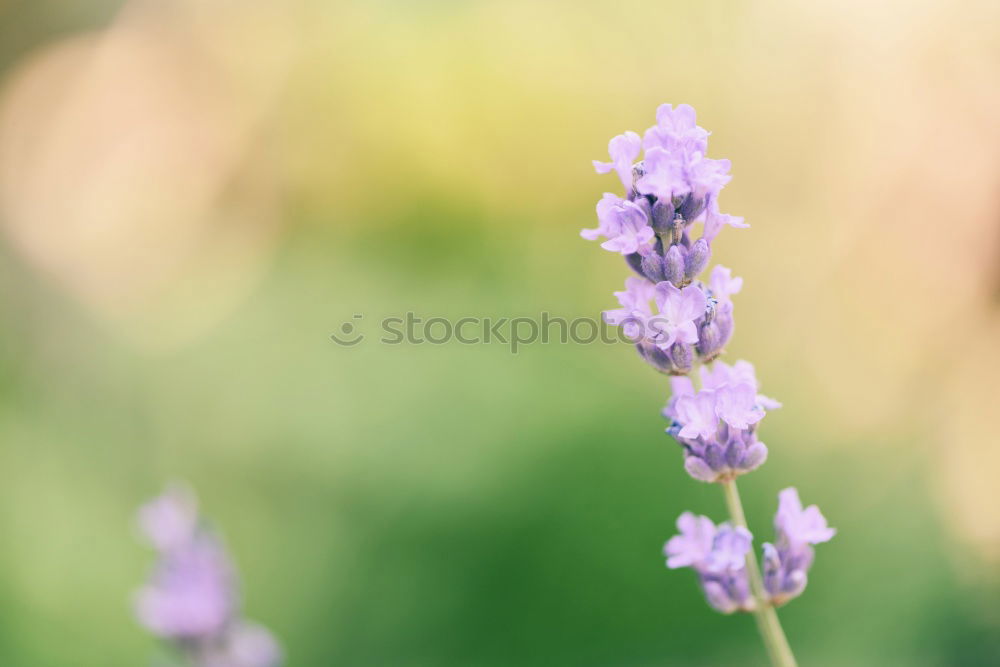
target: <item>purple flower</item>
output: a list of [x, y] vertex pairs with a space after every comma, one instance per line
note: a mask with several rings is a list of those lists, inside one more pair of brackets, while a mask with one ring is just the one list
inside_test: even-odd
[[707, 197], [714, 201], [721, 190], [732, 178], [728, 173], [731, 167], [731, 161], [727, 159], [709, 159], [700, 152], [694, 152], [685, 165], [685, 177], [689, 187], [689, 192], [697, 199], [703, 199]]
[[736, 384], [726, 384], [715, 391], [715, 408], [717, 416], [734, 428], [745, 429], [758, 422], [764, 415], [764, 410], [757, 404], [755, 386], [748, 383], [738, 383]]
[[763, 408], [757, 403], [753, 385], [747, 381], [735, 384], [725, 384], [693, 393], [693, 386], [688, 383], [676, 383], [681, 393], [672, 397], [662, 413], [672, 422], [666, 431], [682, 445], [685, 458], [685, 469], [695, 479], [708, 482], [724, 481], [758, 468], [767, 458], [767, 447], [756, 438], [756, 424], [764, 414]]
[[197, 536], [184, 545], [174, 547], [160, 559], [149, 583], [138, 592], [136, 599], [136, 613], [141, 623], [154, 634], [167, 639], [197, 639], [210, 637], [221, 632], [231, 619], [236, 607], [235, 582], [231, 566], [224, 551], [217, 541], [205, 536]]
[[696, 392], [693, 384], [687, 377], [671, 383], [673, 393], [662, 413], [671, 423], [667, 430], [682, 446], [685, 454], [685, 469], [696, 479], [709, 482], [722, 481], [753, 470], [766, 460], [767, 448], [756, 437], [756, 426], [769, 408], [780, 407], [779, 403], [757, 393], [757, 383], [752, 365], [741, 360], [731, 366], [719, 360], [710, 365], [700, 366], [699, 373], [702, 389]]
[[756, 388], [756, 380], [753, 366], [748, 362], [741, 360], [736, 362], [732, 366], [722, 361], [716, 361], [711, 364], [702, 365], [699, 369], [699, 376], [703, 389], [718, 389], [727, 385], [748, 382]]
[[[600, 174], [616, 170], [625, 188], [625, 199], [609, 193], [597, 204], [598, 227], [580, 232], [588, 240], [606, 239], [601, 247], [622, 254], [628, 267], [639, 276], [627, 279], [624, 291], [614, 293], [622, 307], [604, 312], [605, 321], [622, 327], [644, 360], [658, 370], [671, 375], [671, 395], [662, 413], [670, 422], [666, 430], [682, 448], [685, 470], [696, 480], [725, 483], [764, 464], [769, 449], [757, 438], [757, 429], [766, 412], [782, 404], [759, 393], [753, 366], [744, 360], [730, 365], [718, 360], [734, 331], [732, 296], [740, 292], [744, 282], [724, 266], [715, 266], [706, 283], [697, 280], [712, 258], [712, 243], [723, 227], [747, 228], [743, 218], [720, 212], [719, 195], [731, 178], [729, 160], [708, 158], [708, 132], [697, 125], [695, 111], [689, 105], [659, 106], [655, 124], [640, 137], [630, 131], [609, 142], [610, 162], [593, 162]], [[678, 533], [663, 546], [668, 568], [692, 567], [710, 605], [721, 612], [754, 611], [758, 603], [780, 605], [803, 592], [814, 556], [814, 544], [830, 540], [835, 533], [815, 506], [803, 508], [795, 489], [782, 490], [775, 519], [776, 543], [763, 545], [765, 600], [750, 594], [746, 562], [753, 540], [748, 530], [686, 512], [677, 519]], [[781, 633], [761, 618], [762, 633], [779, 645]], [[699, 360], [700, 390], [688, 375]], [[701, 238], [693, 238], [696, 222], [703, 222]]]
[[632, 174], [633, 164], [637, 159], [642, 148], [642, 139], [634, 132], [628, 131], [623, 134], [612, 138], [609, 143], [608, 151], [611, 158], [611, 162], [592, 161], [597, 173], [609, 173], [612, 169], [616, 171], [627, 193], [632, 190]]
[[692, 380], [686, 376], [675, 376], [670, 379], [672, 398], [678, 398], [682, 396], [694, 396], [695, 392], [694, 386]]
[[625, 334], [631, 340], [638, 341], [642, 339], [644, 335], [647, 321], [652, 315], [650, 304], [654, 296], [655, 288], [653, 284], [644, 279], [636, 277], [628, 277], [625, 282], [625, 290], [614, 293], [622, 308], [604, 311], [603, 315], [606, 322], [613, 325], [622, 326]]
[[158, 551], [158, 560], [148, 581], [135, 595], [135, 610], [138, 621], [153, 634], [176, 645], [190, 656], [194, 667], [278, 667], [281, 662], [281, 653], [276, 641], [266, 630], [240, 619], [238, 584], [229, 556], [217, 537], [199, 524], [196, 498], [186, 487], [174, 486], [158, 498], [143, 506], [138, 513], [140, 527]]
[[727, 523], [723, 523], [719, 526], [713, 542], [713, 547], [705, 564], [705, 568], [708, 572], [719, 573], [734, 570], [739, 570], [745, 567], [747, 553], [751, 550], [752, 542], [752, 536], [747, 529], [740, 527], [734, 527]]
[[683, 438], [695, 439], [700, 438], [707, 440], [713, 437], [718, 429], [719, 418], [717, 414], [716, 401], [716, 393], [712, 391], [701, 391], [694, 395], [682, 396], [677, 399], [674, 410], [680, 428], [678, 435]]
[[604, 193], [602, 199], [597, 203], [596, 210], [599, 224], [597, 228], [580, 230], [580, 236], [587, 240], [596, 240], [600, 237], [609, 237], [613, 236], [617, 228], [617, 220], [611, 216], [611, 209], [621, 205], [624, 200], [620, 197], [611, 193]]
[[244, 622], [232, 628], [221, 645], [209, 647], [203, 662], [203, 667], [273, 667], [282, 663], [283, 659], [281, 648], [268, 630], [256, 624]]
[[585, 229], [581, 231], [581, 236], [588, 240], [596, 240], [600, 235], [609, 239], [601, 244], [602, 248], [626, 255], [634, 253], [645, 254], [651, 252], [655, 233], [649, 224], [648, 201], [643, 204], [625, 200], [606, 194], [597, 207], [599, 226], [595, 229]]
[[724, 226], [730, 226], [736, 228], [749, 228], [742, 217], [719, 213], [714, 197], [712, 203], [708, 208], [705, 218], [703, 237], [709, 242], [713, 241]]
[[677, 520], [676, 524], [680, 534], [673, 537], [666, 543], [664, 550], [667, 557], [666, 563], [668, 568], [674, 569], [682, 567], [699, 567], [706, 562], [712, 550], [716, 529], [715, 524], [706, 516], [696, 516], [690, 512], [685, 512]]
[[646, 150], [643, 165], [643, 175], [636, 181], [636, 189], [643, 194], [653, 195], [659, 200], [670, 200], [690, 192], [691, 188], [686, 177], [686, 165], [687, 155], [683, 152], [667, 150], [659, 147], [654, 147]]
[[697, 152], [706, 153], [709, 132], [696, 125], [696, 112], [690, 105], [681, 104], [675, 109], [669, 104], [661, 104], [656, 111], [657, 124], [646, 131], [642, 144], [644, 149], [660, 148], [673, 152], [683, 152], [692, 153]]
[[169, 550], [186, 544], [193, 538], [198, 520], [196, 499], [190, 489], [179, 485], [173, 485], [164, 494], [141, 507], [138, 512], [138, 522], [141, 531], [155, 548], [162, 551]]
[[650, 321], [657, 331], [656, 342], [660, 348], [665, 350], [678, 341], [689, 344], [698, 343], [698, 332], [694, 322], [705, 314], [706, 302], [705, 293], [697, 286], [693, 285], [679, 289], [671, 283], [665, 281], [657, 284], [655, 296], [660, 315]]
[[742, 290], [743, 279], [739, 277], [733, 278], [731, 275], [731, 270], [721, 265], [716, 265], [711, 272], [709, 279], [709, 286], [712, 296], [720, 302], [731, 302], [730, 296], [737, 293]]
[[[758, 390], [758, 385], [753, 364], [744, 360], [739, 360], [731, 366], [720, 360], [716, 360], [710, 365], [703, 365], [698, 369], [702, 387], [708, 389], [718, 389], [727, 385], [748, 384], [752, 386], [755, 394]], [[765, 410], [780, 409], [781, 403], [764, 395], [756, 394], [756, 405]]]
[[810, 544], [817, 544], [829, 541], [836, 533], [835, 529], [829, 527], [826, 520], [816, 505], [810, 505], [804, 509], [794, 486], [783, 490], [779, 494], [779, 505], [775, 518], [775, 528], [780, 540], [793, 545]]
[[683, 397], [693, 397], [696, 393], [692, 380], [687, 375], [675, 375], [670, 378], [671, 395], [666, 406], [663, 411], [664, 416], [676, 415], [676, 403]]
[[746, 555], [751, 550], [752, 536], [745, 528], [732, 526], [726, 522], [717, 526], [708, 518], [686, 512], [677, 519], [677, 528], [681, 532], [666, 543], [664, 550], [669, 568], [690, 567], [698, 573], [700, 583], [710, 605], [722, 613], [753, 610], [754, 604], [749, 589], [746, 572]]
[[[691, 194], [695, 201], [702, 201], [706, 198], [715, 198], [732, 177], [728, 174], [731, 164], [729, 160], [716, 160], [705, 157], [701, 152], [673, 151], [654, 146], [646, 151], [643, 163], [643, 175], [635, 184], [639, 193], [653, 195], [658, 199], [671, 199]], [[707, 240], [712, 240], [714, 236], [706, 236]]]
[[833, 537], [836, 531], [828, 526], [826, 520], [815, 505], [803, 509], [795, 488], [787, 488], [779, 493], [779, 507], [775, 517], [776, 544], [764, 543], [763, 548], [764, 584], [773, 604], [777, 606], [785, 603], [801, 594], [807, 585], [809, 570], [813, 562], [815, 553], [812, 545], [828, 541]]

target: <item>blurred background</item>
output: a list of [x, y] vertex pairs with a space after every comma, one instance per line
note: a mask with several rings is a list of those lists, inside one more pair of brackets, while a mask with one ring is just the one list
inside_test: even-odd
[[[723, 518], [720, 489], [689, 480], [659, 415], [668, 385], [626, 346], [535, 344], [513, 356], [506, 345], [380, 345], [376, 322], [386, 316], [592, 317], [611, 305], [627, 271], [620, 259], [578, 238], [602, 192], [619, 186], [591, 169], [614, 134], [651, 126], [658, 103], [691, 103], [712, 135], [710, 156], [732, 158], [734, 179], [722, 195], [723, 210], [746, 217], [753, 229], [722, 233], [714, 257], [745, 278], [729, 360], [752, 359], [767, 393], [785, 402], [761, 428], [772, 458], [740, 484], [752, 526], [764, 542], [779, 489], [795, 484], [806, 503], [818, 503], [840, 534], [819, 550], [809, 589], [781, 613], [802, 665], [1000, 665], [1000, 435], [1000, 4], [983, 1], [779, 1], [633, 2], [217, 0], [4, 0], [0, 8], [0, 664], [20, 667], [146, 665], [156, 646], [131, 617], [131, 599], [154, 557], [136, 538], [133, 509], [173, 479], [189, 480], [232, 550], [243, 579], [246, 614], [276, 631], [293, 665], [629, 665], [763, 665], [764, 655], [750, 618], [718, 616], [704, 604], [691, 571], [667, 572], [659, 551], [684, 509]], [[370, 336], [350, 349], [329, 340], [346, 321]]]

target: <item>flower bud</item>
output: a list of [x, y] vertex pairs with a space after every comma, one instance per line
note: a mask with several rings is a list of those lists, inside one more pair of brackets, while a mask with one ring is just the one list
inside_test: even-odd
[[653, 230], [658, 234], [666, 234], [670, 232], [674, 222], [675, 209], [670, 201], [663, 199], [658, 199], [652, 206], [651, 217]]
[[645, 277], [642, 268], [642, 261], [643, 257], [639, 252], [624, 255], [626, 262], [631, 269], [640, 276]]
[[684, 254], [679, 245], [674, 245], [669, 248], [664, 257], [663, 270], [664, 279], [672, 283], [676, 286], [680, 285], [684, 276]]
[[677, 210], [686, 222], [690, 223], [705, 209], [706, 201], [705, 197], [699, 197], [689, 194], [685, 198]]
[[655, 253], [650, 253], [641, 258], [640, 266], [642, 275], [654, 283], [660, 282], [664, 280], [664, 261], [662, 257]]
[[672, 372], [676, 374], [685, 374], [689, 373], [692, 367], [694, 354], [693, 345], [681, 343], [676, 343], [670, 347], [669, 356], [673, 364], [674, 369]]
[[655, 345], [644, 341], [636, 344], [636, 349], [645, 362], [649, 364], [662, 373], [672, 373], [673, 369], [673, 364], [668, 354]]
[[704, 239], [699, 239], [690, 247], [685, 258], [684, 277], [687, 281], [693, 280], [705, 267], [709, 261], [711, 256], [710, 244]]
[[724, 303], [717, 305], [714, 309], [715, 317], [706, 318], [706, 322], [701, 325], [698, 332], [699, 338], [697, 345], [697, 351], [703, 362], [709, 362], [719, 355], [731, 337], [733, 330], [732, 303]]

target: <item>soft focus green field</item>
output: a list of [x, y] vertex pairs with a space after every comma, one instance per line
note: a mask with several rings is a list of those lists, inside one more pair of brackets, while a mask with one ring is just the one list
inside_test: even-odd
[[[785, 403], [761, 425], [771, 459], [740, 483], [757, 544], [768, 539], [778, 490], [792, 484], [839, 529], [835, 540], [819, 547], [808, 590], [780, 613], [803, 667], [1000, 665], [1000, 602], [993, 536], [997, 494], [956, 495], [942, 478], [977, 490], [975, 472], [942, 467], [962, 447], [996, 447], [995, 427], [950, 423], [945, 409], [997, 388], [994, 374], [977, 387], [962, 378], [955, 344], [983, 347], [975, 368], [992, 368], [996, 303], [972, 287], [995, 276], [995, 257], [943, 259], [962, 298], [924, 316], [941, 283], [922, 264], [935, 204], [926, 202], [915, 247], [903, 242], [876, 202], [916, 180], [900, 152], [876, 162], [883, 189], [869, 193], [851, 179], [867, 158], [867, 135], [846, 119], [850, 101], [867, 95], [896, 107], [904, 133], [925, 129], [907, 95], [855, 77], [856, 70], [785, 31], [788, 24], [843, 48], [867, 35], [829, 36], [820, 14], [780, 12], [764, 3], [649, 8], [652, 25], [680, 21], [678, 44], [639, 35], [643, 8], [432, 3], [422, 10], [391, 3], [323, 7], [298, 1], [287, 30], [304, 36], [240, 164], [268, 164], [276, 227], [248, 269], [245, 287], [217, 300], [202, 298], [228, 282], [184, 264], [155, 288], [119, 297], [96, 286], [128, 287], [146, 262], [102, 274], [119, 257], [159, 251], [173, 226], [75, 263], [72, 248], [49, 262], [43, 250], [62, 237], [57, 217], [50, 238], [28, 242], [13, 220], [31, 207], [0, 206], [0, 392], [0, 665], [15, 667], [147, 665], [157, 648], [131, 617], [130, 597], [151, 566], [152, 553], [137, 540], [133, 509], [172, 479], [188, 480], [232, 551], [243, 579], [246, 614], [272, 628], [286, 648], [289, 666], [573, 666], [764, 665], [765, 656], [750, 617], [723, 617], [706, 608], [691, 571], [667, 572], [660, 551], [684, 509], [723, 519], [722, 492], [686, 477], [677, 446], [662, 431], [667, 384], [626, 346], [534, 344], [512, 355], [506, 345], [380, 345], [377, 321], [386, 316], [597, 316], [627, 273], [619, 259], [576, 236], [593, 218], [592, 205], [614, 181], [589, 171], [611, 135], [651, 124], [656, 103], [690, 101], [713, 134], [712, 154], [735, 160], [725, 208], [748, 217], [752, 230], [723, 232], [716, 255], [747, 281], [736, 301], [737, 331], [726, 358], [754, 360], [765, 391]], [[55, 0], [0, 8], [8, 75], [38, 47], [111, 20], [110, 2], [81, 10]], [[267, 13], [232, 41], [267, 61]], [[358, 312], [366, 342], [339, 348], [328, 337]], [[997, 218], [976, 208], [957, 233], [970, 246]], [[0, 164], [20, 193], [19, 167], [8, 127]], [[74, 179], [108, 164], [99, 150], [85, 153]], [[949, 203], [995, 189], [967, 181]], [[224, 243], [207, 254], [213, 269], [226, 264], [231, 248]], [[779, 37], [769, 51], [750, 35], [760, 27]], [[854, 192], [856, 216], [845, 222], [844, 192]], [[622, 10], [634, 18], [634, 30], [611, 23]], [[697, 52], [702, 60], [676, 69], [671, 63]], [[944, 11], [924, 8], [922, 30]], [[982, 28], [977, 43], [988, 54], [991, 34]], [[838, 19], [867, 17], [859, 4]], [[186, 196], [166, 181], [167, 200]], [[968, 327], [952, 337], [951, 317]], [[50, 198], [68, 197], [54, 180]]]

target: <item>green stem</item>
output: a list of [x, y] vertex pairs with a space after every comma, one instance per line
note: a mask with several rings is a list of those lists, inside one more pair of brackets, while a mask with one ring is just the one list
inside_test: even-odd
[[[797, 663], [786, 638], [775, 609], [771, 604], [765, 592], [763, 581], [754, 550], [752, 547], [746, 557], [746, 565], [751, 593], [755, 601], [754, 616], [761, 636], [774, 667], [796, 667]], [[734, 525], [747, 528], [747, 524], [735, 480], [729, 480], [722, 483], [726, 501], [731, 520]]]

